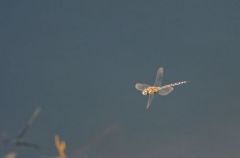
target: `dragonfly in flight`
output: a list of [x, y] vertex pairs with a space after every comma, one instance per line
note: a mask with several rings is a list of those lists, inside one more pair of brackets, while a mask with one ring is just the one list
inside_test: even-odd
[[189, 81], [183, 81], [172, 83], [165, 85], [162, 86], [162, 80], [164, 73], [164, 69], [165, 68], [161, 67], [157, 70], [155, 81], [153, 85], [144, 84], [140, 83], [136, 83], [135, 86], [136, 89], [142, 92], [143, 95], [148, 95], [148, 100], [146, 109], [148, 110], [149, 109], [154, 97], [154, 94], [158, 94], [162, 96], [165, 96], [171, 93], [174, 89], [173, 87], [184, 84], [185, 84]]

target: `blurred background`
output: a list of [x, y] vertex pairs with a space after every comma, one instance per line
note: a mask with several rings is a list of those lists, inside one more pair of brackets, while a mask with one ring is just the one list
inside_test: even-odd
[[[236, 0], [162, 0], [158, 1], [130, 0], [113, 1], [107, 0], [79, 0], [59, 1], [1, 0], [0, 5], [0, 110], [0, 140], [15, 139], [36, 107], [42, 107], [41, 112], [25, 135], [24, 140], [41, 145], [40, 150], [22, 147], [17, 147], [10, 143], [1, 142], [0, 157], [11, 151], [17, 152], [18, 158], [57, 156], [57, 152], [54, 145], [54, 136], [58, 133], [67, 144], [67, 155], [72, 158], [172, 158], [178, 157], [191, 158], [215, 158], [240, 157], [240, 109], [239, 76], [240, 26], [240, 2]], [[147, 98], [134, 88], [136, 82], [152, 84], [155, 78], [156, 69], [162, 65], [165, 69], [164, 84], [188, 79], [192, 83], [176, 88], [174, 92], [165, 97], [156, 96], [152, 104], [150, 112], [146, 112]]]

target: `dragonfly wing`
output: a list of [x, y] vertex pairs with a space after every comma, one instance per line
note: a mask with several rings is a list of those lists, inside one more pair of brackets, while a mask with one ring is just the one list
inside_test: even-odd
[[17, 139], [22, 139], [23, 137], [27, 132], [32, 125], [35, 120], [38, 116], [41, 110], [41, 108], [39, 107], [34, 110], [36, 111], [34, 111], [29, 119], [26, 123], [24, 127], [20, 132], [17, 137]]
[[174, 89], [172, 86], [168, 85], [161, 87], [160, 92], [159, 90], [159, 94], [163, 96], [167, 95], [173, 91]]
[[142, 91], [148, 87], [149, 87], [149, 85], [140, 83], [136, 83], [135, 86], [136, 89], [140, 91]]
[[40, 149], [40, 146], [36, 144], [28, 142], [18, 141], [16, 142], [16, 146], [21, 146], [28, 147], [36, 149]]
[[155, 80], [154, 85], [155, 86], [160, 86], [161, 84], [164, 73], [164, 68], [162, 67], [160, 67], [157, 71]]
[[154, 97], [154, 94], [150, 94], [148, 98], [147, 106], [146, 109], [148, 110], [149, 109]]

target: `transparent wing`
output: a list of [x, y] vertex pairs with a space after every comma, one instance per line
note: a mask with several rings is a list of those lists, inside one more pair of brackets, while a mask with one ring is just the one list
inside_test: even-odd
[[21, 146], [28, 147], [36, 149], [40, 149], [40, 146], [36, 144], [28, 142], [21, 141], [17, 141], [15, 145], [17, 146]]
[[149, 109], [154, 97], [154, 94], [150, 94], [148, 98], [147, 106], [146, 109], [149, 110]]
[[160, 67], [157, 71], [155, 80], [154, 85], [155, 86], [160, 86], [161, 84], [164, 73], [164, 68], [162, 67]]
[[161, 87], [160, 92], [159, 90], [159, 94], [163, 96], [167, 95], [173, 91], [174, 89], [172, 86], [168, 85]]
[[142, 91], [148, 87], [149, 87], [149, 85], [140, 83], [136, 83], [135, 86], [136, 89], [140, 91]]
[[19, 133], [17, 137], [17, 139], [22, 139], [23, 137], [27, 132], [32, 125], [35, 120], [38, 116], [41, 110], [41, 108], [39, 107], [37, 108], [36, 108], [29, 119], [26, 123], [24, 127]]

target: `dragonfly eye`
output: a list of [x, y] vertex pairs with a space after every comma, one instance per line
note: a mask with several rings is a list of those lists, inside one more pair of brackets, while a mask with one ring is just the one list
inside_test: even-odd
[[143, 95], [147, 95], [147, 90], [146, 89], [142, 91], [142, 93]]

